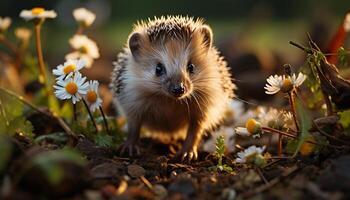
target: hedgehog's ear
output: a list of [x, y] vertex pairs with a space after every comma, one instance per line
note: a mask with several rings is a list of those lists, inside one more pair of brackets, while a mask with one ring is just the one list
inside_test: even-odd
[[133, 55], [136, 60], [137, 58], [140, 54], [142, 42], [142, 37], [140, 33], [136, 32], [134, 33], [129, 37], [128, 44], [132, 54]]
[[209, 49], [211, 48], [213, 40], [213, 34], [211, 29], [208, 25], [204, 25], [200, 27], [200, 31], [203, 37], [203, 42], [205, 46]]

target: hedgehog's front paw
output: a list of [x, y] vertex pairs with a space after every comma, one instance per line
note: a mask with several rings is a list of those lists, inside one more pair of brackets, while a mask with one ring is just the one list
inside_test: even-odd
[[193, 160], [197, 160], [198, 158], [198, 154], [197, 147], [195, 146], [190, 147], [184, 146], [182, 148], [176, 155], [177, 158], [181, 159], [181, 161], [187, 161], [189, 162]]
[[131, 157], [135, 156], [136, 155], [140, 155], [140, 149], [136, 142], [131, 141], [127, 140], [126, 141], [122, 143], [119, 147], [117, 151], [118, 151], [120, 155], [127, 155]]

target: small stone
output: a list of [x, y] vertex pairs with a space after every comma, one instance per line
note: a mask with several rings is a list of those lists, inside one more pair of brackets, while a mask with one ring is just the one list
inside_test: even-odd
[[229, 200], [233, 200], [235, 199], [237, 195], [236, 191], [232, 188], [225, 188], [222, 192], [221, 197], [222, 195], [222, 199]]
[[102, 200], [104, 199], [100, 192], [95, 190], [86, 190], [85, 192], [85, 196], [87, 200]]
[[133, 164], [131, 165], [130, 165], [127, 167], [128, 173], [132, 178], [137, 178], [145, 175], [145, 169], [142, 167], [138, 165], [134, 164]]
[[186, 178], [183, 178], [176, 180], [169, 186], [168, 191], [170, 193], [180, 193], [183, 195], [188, 196], [186, 197], [191, 197], [195, 196], [196, 192], [196, 188], [194, 182], [190, 179]]
[[153, 187], [153, 191], [157, 196], [158, 197], [160, 198], [158, 199], [162, 199], [167, 196], [168, 193], [166, 189], [163, 185], [157, 184], [156, 183]]
[[176, 171], [172, 171], [170, 175], [171, 179], [172, 178], [178, 177], [176, 176], [178, 175]]

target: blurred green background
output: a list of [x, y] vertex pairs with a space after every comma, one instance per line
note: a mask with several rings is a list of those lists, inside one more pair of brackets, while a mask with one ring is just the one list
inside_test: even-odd
[[[266, 73], [262, 75], [262, 79], [273, 72], [283, 64], [288, 63], [295, 65], [300, 65], [305, 57], [301, 51], [288, 44], [289, 40], [305, 43], [307, 33], [311, 33], [312, 37], [323, 50], [342, 21], [346, 13], [350, 8], [350, 1], [342, 0], [335, 1], [299, 0], [288, 1], [274, 0], [262, 0], [258, 1], [248, 0], [243, 1], [229, 0], [147, 0], [59, 0], [33, 1], [27, 0], [0, 0], [0, 16], [8, 16], [12, 18], [14, 23], [8, 33], [8, 37], [13, 38], [14, 27], [22, 26], [31, 27], [32, 23], [26, 23], [18, 17], [21, 10], [39, 6], [55, 10], [58, 14], [58, 18], [45, 22], [43, 33], [43, 40], [44, 52], [46, 60], [52, 68], [64, 61], [64, 55], [70, 51], [68, 41], [74, 33], [77, 27], [72, 15], [73, 8], [85, 7], [96, 13], [97, 19], [91, 28], [87, 30], [86, 34], [97, 42], [100, 49], [101, 57], [94, 65], [98, 70], [90, 69], [92, 78], [109, 81], [109, 73], [112, 68], [112, 62], [125, 43], [128, 35], [132, 29], [132, 25], [138, 20], [150, 18], [162, 15], [186, 15], [204, 18], [213, 30], [215, 43], [232, 66], [239, 79], [245, 79], [238, 74], [248, 68], [263, 68]], [[30, 46], [34, 51], [34, 40]]]

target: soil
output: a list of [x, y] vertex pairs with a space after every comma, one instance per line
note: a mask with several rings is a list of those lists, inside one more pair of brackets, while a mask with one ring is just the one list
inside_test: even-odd
[[200, 151], [198, 162], [182, 163], [172, 158], [173, 154], [169, 146], [150, 139], [142, 139], [141, 156], [132, 158], [120, 157], [115, 150], [96, 146], [86, 138], [82, 137], [74, 144], [74, 148], [79, 150], [88, 162], [84, 167], [68, 161], [62, 161], [56, 164], [64, 169], [63, 179], [54, 185], [48, 181], [41, 169], [33, 167], [20, 176], [18, 174], [34, 156], [61, 147], [49, 143], [41, 144], [32, 144], [20, 137], [6, 139], [15, 149], [12, 154], [5, 173], [1, 174], [2, 182], [1, 190], [3, 199], [86, 199], [90, 200], [99, 199], [288, 199], [350, 199], [350, 150], [331, 150], [326, 153], [309, 157], [281, 158], [272, 159], [267, 166], [259, 169], [250, 168], [233, 164], [233, 154], [228, 154], [223, 161], [234, 169], [232, 173], [212, 171], [210, 167], [215, 166], [217, 162], [214, 156]]

